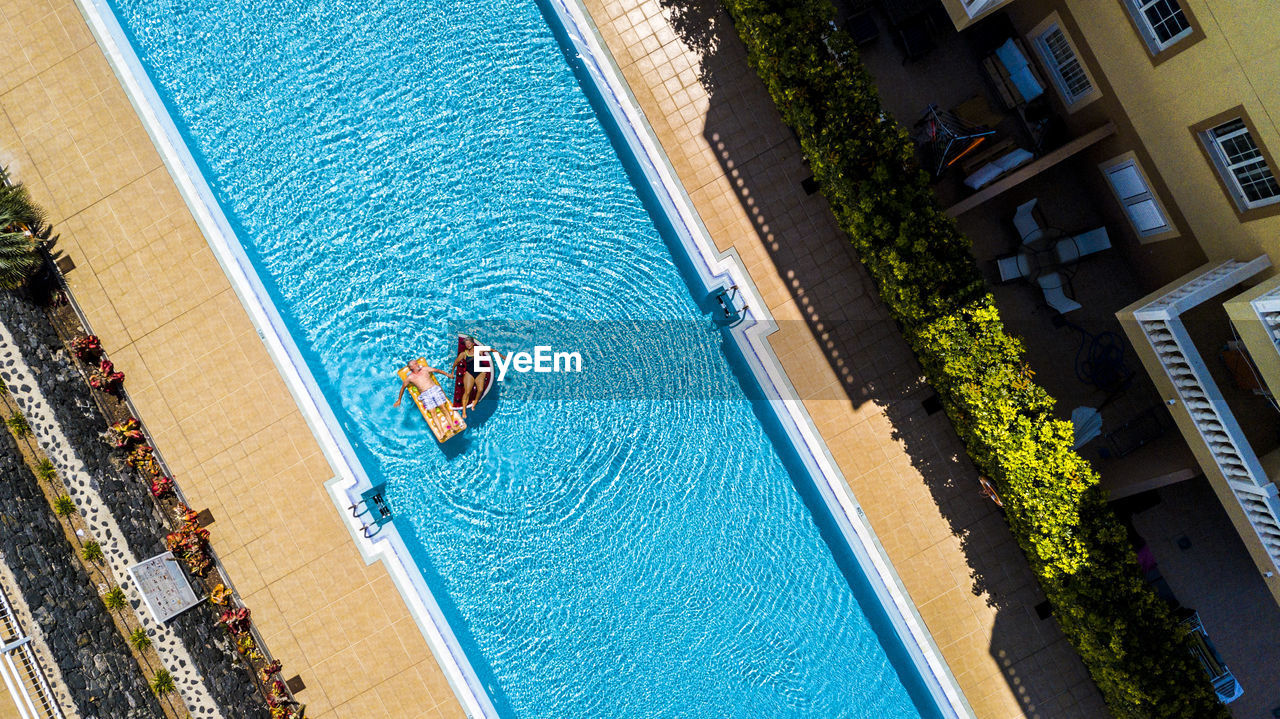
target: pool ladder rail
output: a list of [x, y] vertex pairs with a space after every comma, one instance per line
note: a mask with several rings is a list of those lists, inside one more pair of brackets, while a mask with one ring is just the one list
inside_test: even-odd
[[740, 308], [735, 305], [739, 292], [738, 285], [734, 284], [726, 288], [722, 287], [717, 289], [712, 293], [711, 298], [716, 301], [718, 308], [714, 311], [716, 322], [730, 328], [743, 320], [743, 313], [748, 307], [744, 303]]
[[[362, 521], [361, 530], [364, 538], [372, 538], [382, 526], [390, 522], [393, 517], [390, 506], [386, 502], [383, 492], [385, 484], [380, 484], [362, 493], [359, 500], [347, 508], [355, 519]], [[361, 520], [363, 515], [369, 515], [369, 521]]]

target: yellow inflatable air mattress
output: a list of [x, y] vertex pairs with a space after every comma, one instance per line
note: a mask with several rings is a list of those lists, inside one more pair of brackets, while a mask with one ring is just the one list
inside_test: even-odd
[[[406, 388], [437, 440], [442, 443], [465, 430], [467, 426], [464, 419], [448, 402], [439, 408], [429, 408], [424, 406], [421, 401], [419, 388], [411, 384]], [[407, 381], [408, 367], [404, 366], [396, 373], [402, 382]], [[430, 373], [430, 381], [438, 386], [434, 373]], [[427, 364], [425, 359], [419, 358], [418, 362]]]

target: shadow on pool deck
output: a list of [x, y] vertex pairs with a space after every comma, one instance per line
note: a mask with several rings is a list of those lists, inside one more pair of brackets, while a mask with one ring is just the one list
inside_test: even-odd
[[[926, 409], [932, 390], [922, 381], [918, 365], [820, 194], [808, 194], [801, 184], [809, 175], [798, 145], [748, 64], [727, 14], [712, 1], [663, 0], [663, 8], [643, 0], [615, 0], [592, 12], [712, 235], [721, 247], [736, 247], [775, 315], [794, 302], [814, 339], [784, 342], [775, 334], [774, 345], [978, 717], [1099, 717], [1107, 713], [1081, 662], [1052, 619], [1040, 619], [1036, 608], [1044, 599], [998, 510], [979, 494], [975, 471], [944, 414]], [[727, 192], [699, 166], [691, 131], [710, 147], [734, 192]], [[701, 101], [697, 87], [677, 87], [671, 80], [683, 81], [678, 55], [693, 56], [697, 81], [707, 98]], [[807, 381], [815, 360], [827, 363], [839, 381], [820, 387]], [[664, 16], [681, 38], [666, 44], [660, 28]], [[657, 43], [644, 44], [646, 32], [656, 33]]]

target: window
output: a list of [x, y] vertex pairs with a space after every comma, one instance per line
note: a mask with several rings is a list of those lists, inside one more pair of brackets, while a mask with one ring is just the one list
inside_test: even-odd
[[1169, 238], [1175, 234], [1164, 207], [1155, 196], [1145, 175], [1132, 152], [1103, 164], [1101, 168], [1140, 239], [1145, 242]]
[[1266, 158], [1254, 139], [1243, 117], [1237, 117], [1206, 130], [1202, 136], [1216, 167], [1234, 198], [1243, 210], [1252, 209], [1280, 201], [1280, 187]]
[[1073, 42], [1063, 29], [1059, 16], [1055, 12], [1032, 32], [1031, 37], [1038, 54], [1069, 110], [1074, 110], [1098, 96], [1097, 89]]
[[1158, 53], [1193, 33], [1191, 20], [1179, 0], [1126, 0], [1129, 10], [1140, 33], [1153, 53]]

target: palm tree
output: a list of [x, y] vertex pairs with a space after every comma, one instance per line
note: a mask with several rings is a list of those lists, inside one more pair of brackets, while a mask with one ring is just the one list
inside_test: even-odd
[[106, 607], [109, 611], [118, 611], [127, 606], [127, 598], [124, 591], [120, 586], [115, 586], [104, 595], [103, 600]]
[[139, 627], [130, 633], [128, 639], [129, 643], [138, 654], [145, 664], [148, 671], [151, 669], [150, 661], [146, 651], [153, 645], [152, 640], [145, 628]]
[[51, 481], [57, 476], [55, 467], [50, 459], [44, 458], [39, 461], [36, 466], [36, 473], [38, 478], [45, 481]]
[[49, 230], [44, 226], [45, 214], [31, 199], [27, 189], [20, 185], [0, 185], [0, 287], [15, 290], [42, 268], [43, 258], [39, 250], [47, 244]]
[[56, 514], [61, 517], [66, 518], [76, 513], [77, 508], [74, 501], [68, 495], [64, 494], [57, 497], [54, 501], [54, 509]]
[[46, 212], [32, 200], [28, 189], [22, 184], [7, 184], [7, 177], [0, 178], [0, 214], [6, 214], [14, 218], [14, 221], [25, 226], [35, 235], [40, 235], [47, 218]]
[[83, 560], [92, 563], [98, 563], [104, 560], [104, 556], [100, 544], [96, 541], [90, 540], [82, 547], [81, 554]]
[[140, 653], [144, 653], [152, 644], [152, 640], [144, 628], [139, 627], [130, 634], [129, 641], [132, 647]]
[[162, 668], [155, 674], [150, 683], [151, 690], [158, 696], [162, 697], [175, 691], [176, 687], [174, 680], [170, 672], [166, 669]]

